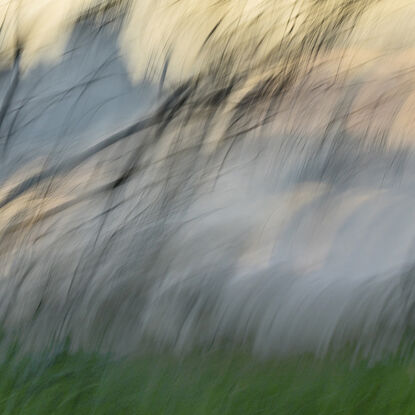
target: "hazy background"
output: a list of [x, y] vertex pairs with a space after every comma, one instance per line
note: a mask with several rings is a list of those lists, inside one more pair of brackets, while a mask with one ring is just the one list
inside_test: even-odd
[[410, 1], [258, 1], [138, 0], [129, 2], [45, 0], [2, 1], [1, 6], [0, 52], [2, 57], [0, 123], [0, 231], [0, 316], [7, 333], [34, 347], [57, 346], [69, 335], [73, 346], [129, 353], [149, 347], [169, 347], [181, 352], [200, 346], [246, 345], [257, 354], [311, 352], [323, 354], [351, 342], [371, 353], [395, 350], [403, 339], [412, 339], [413, 313], [414, 169], [414, 35], [412, 29], [415, 7]]

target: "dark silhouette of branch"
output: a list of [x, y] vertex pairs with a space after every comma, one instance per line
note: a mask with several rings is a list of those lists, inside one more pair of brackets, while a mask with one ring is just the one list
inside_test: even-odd
[[16, 51], [15, 56], [13, 67], [11, 75], [11, 80], [0, 108], [0, 127], [2, 126], [5, 118], [8, 112], [10, 105], [15, 94], [17, 89], [20, 77], [20, 63], [22, 50], [19, 46]]

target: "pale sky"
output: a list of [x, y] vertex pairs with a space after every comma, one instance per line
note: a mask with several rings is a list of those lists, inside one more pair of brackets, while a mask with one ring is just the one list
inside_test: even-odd
[[[274, 46], [286, 28], [286, 21], [290, 18], [296, 21], [296, 27], [300, 26], [308, 1], [284, 0], [277, 2], [270, 0], [232, 0], [218, 4], [217, 0], [184, 0], [177, 2], [166, 0], [136, 0], [119, 39], [121, 49], [126, 59], [132, 78], [139, 80], [147, 70], [149, 61], [152, 73], [158, 75], [163, 69], [167, 55], [170, 53], [169, 76], [181, 78], [199, 71], [216, 53], [207, 47], [205, 55], [200, 53], [205, 39], [221, 18], [221, 23], [212, 37], [219, 47], [226, 41], [226, 47], [235, 50], [241, 57], [242, 62], [249, 54], [249, 39], [266, 37], [258, 54], [265, 53]], [[0, 49], [3, 63], [12, 57], [17, 35], [25, 44], [23, 67], [29, 67], [42, 60], [55, 60], [59, 58], [76, 18], [90, 7], [105, 4], [105, 0], [0, 0], [0, 17], [3, 22], [3, 29], [0, 35]], [[412, 48], [415, 44], [415, 2], [410, 0], [382, 0], [363, 16], [351, 42], [351, 49], [365, 49], [370, 54], [379, 54], [392, 49]], [[339, 0], [332, 0], [334, 5]]]

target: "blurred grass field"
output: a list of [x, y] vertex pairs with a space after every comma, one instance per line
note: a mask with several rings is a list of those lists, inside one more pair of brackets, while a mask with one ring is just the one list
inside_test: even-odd
[[96, 355], [64, 353], [46, 364], [40, 360], [7, 358], [0, 368], [0, 414], [49, 415], [100, 415], [133, 414], [154, 415], [158, 414], [205, 415], [245, 414], [354, 415], [389, 414], [404, 415], [415, 414], [415, 371], [411, 362], [389, 359], [370, 365], [363, 361], [353, 365], [346, 359], [316, 361], [309, 358], [275, 361], [258, 361], [244, 355], [220, 353], [194, 355], [182, 358], [164, 355], [132, 358], [125, 360], [112, 360]]

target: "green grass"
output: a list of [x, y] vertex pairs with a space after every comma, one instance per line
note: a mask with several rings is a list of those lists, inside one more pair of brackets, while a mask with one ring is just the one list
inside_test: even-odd
[[362, 362], [351, 368], [346, 359], [315, 361], [308, 359], [259, 362], [245, 356], [233, 354], [200, 354], [181, 359], [165, 355], [117, 361], [111, 361], [101, 357], [82, 354], [68, 355], [64, 354], [47, 365], [27, 360], [7, 359], [0, 367], [0, 414], [50, 415], [55, 414], [81, 415], [86, 414], [130, 415], [134, 414], [153, 415], [160, 414], [199, 415], [254, 414], [355, 415], [415, 414], [415, 384], [412, 380], [413, 365], [395, 360], [386, 360], [370, 368]]

